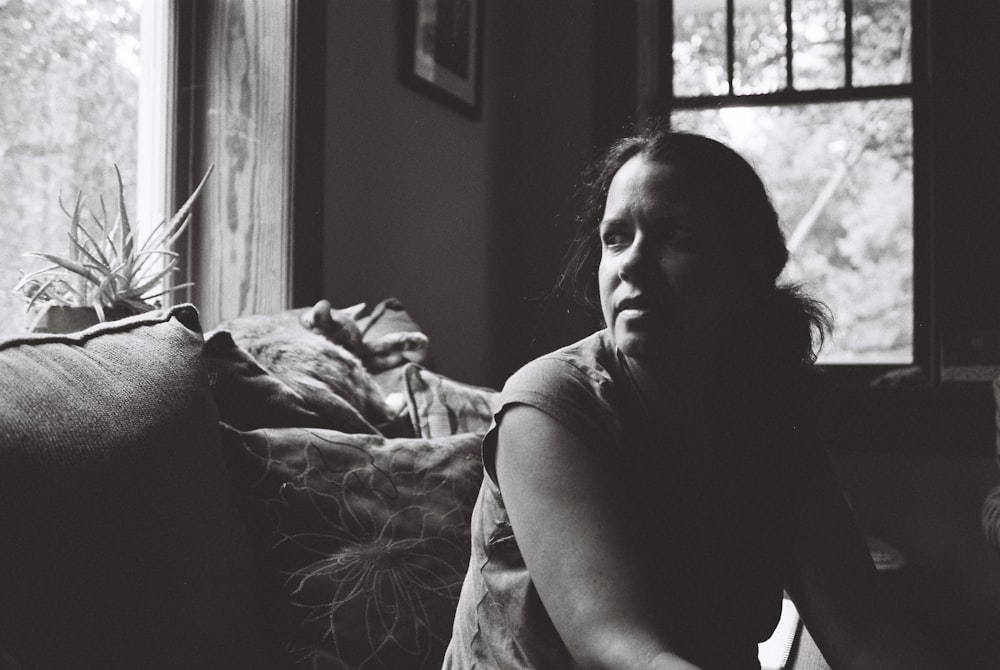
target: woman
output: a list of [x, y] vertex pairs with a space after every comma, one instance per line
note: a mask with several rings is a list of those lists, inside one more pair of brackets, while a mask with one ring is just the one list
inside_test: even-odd
[[529, 363], [507, 381], [494, 425], [483, 442], [486, 476], [473, 517], [473, 555], [460, 600], [445, 668], [757, 669], [757, 644], [769, 636], [778, 620], [784, 589], [791, 595], [821, 650], [835, 668], [927, 668], [929, 656], [878, 605], [875, 569], [809, 424], [812, 384], [809, 369], [825, 325], [822, 309], [794, 290], [775, 284], [788, 258], [775, 212], [755, 171], [733, 151], [712, 139], [655, 128], [615, 143], [593, 171], [588, 209], [565, 278], [595, 278], [605, 327], [588, 338]]

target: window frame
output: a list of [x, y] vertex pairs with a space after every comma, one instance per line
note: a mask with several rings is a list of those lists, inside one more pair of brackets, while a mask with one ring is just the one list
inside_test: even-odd
[[[146, 0], [141, 8], [141, 53], [143, 80], [140, 84], [138, 112], [139, 139], [136, 178], [138, 226], [142, 235], [147, 235], [163, 217], [171, 215], [184, 200], [177, 201], [176, 173], [178, 138], [177, 118], [178, 36], [177, 8], [178, 0], [165, 0], [161, 2]], [[178, 299], [185, 293], [181, 289], [176, 296], [173, 292], [164, 293], [161, 300], [166, 305], [185, 301]], [[164, 278], [164, 289], [178, 285], [177, 276]], [[152, 79], [153, 90], [145, 89]]]
[[[289, 203], [281, 223], [286, 229], [287, 271], [275, 282], [279, 287], [283, 307], [313, 303], [322, 297], [323, 243], [325, 217], [324, 176], [326, 97], [326, 31], [328, 11], [326, 0], [289, 0], [290, 24], [286, 26], [292, 47], [288, 59], [269, 63], [271, 70], [286, 72], [290, 84], [289, 97], [290, 137], [280, 160], [287, 160], [288, 181], [280, 185], [287, 193]], [[212, 75], [206, 56], [210, 48], [220, 48], [217, 35], [211, 33], [225, 11], [226, 0], [169, 0], [173, 5], [175, 56], [176, 146], [173, 173], [173, 197], [176, 207], [185, 201], [202, 177], [209, 140], [206, 88]], [[197, 285], [176, 294], [175, 301], [198, 302], [199, 276], [223, 253], [222, 249], [200, 243], [189, 228], [177, 243], [181, 256], [177, 281]], [[212, 225], [212, 198], [222, 197], [210, 185], [195, 204], [194, 215], [201, 225]], [[216, 182], [224, 178], [228, 165], [218, 164], [212, 178]], [[211, 320], [210, 307], [202, 309], [203, 321]]]
[[[886, 373], [912, 367], [916, 378], [932, 386], [940, 381], [939, 348], [931, 277], [933, 265], [932, 248], [930, 176], [926, 157], [930, 154], [929, 103], [926, 44], [927, 9], [926, 0], [911, 0], [911, 74], [908, 83], [865, 86], [853, 86], [853, 61], [852, 0], [844, 0], [845, 22], [844, 60], [845, 80], [841, 87], [803, 90], [794, 89], [794, 56], [791, 38], [785, 41], [786, 88], [768, 93], [742, 94], [733, 92], [734, 54], [734, 0], [726, 0], [727, 22], [727, 94], [718, 95], [676, 96], [673, 87], [674, 0], [637, 0], [636, 96], [639, 119], [670, 114], [675, 110], [693, 110], [757, 106], [785, 106], [908, 98], [912, 104], [913, 132], [913, 364], [820, 364], [820, 368], [834, 381], [849, 386], [866, 385]], [[785, 0], [785, 23], [791, 25], [792, 0]], [[794, 37], [790, 27], [787, 34]]]

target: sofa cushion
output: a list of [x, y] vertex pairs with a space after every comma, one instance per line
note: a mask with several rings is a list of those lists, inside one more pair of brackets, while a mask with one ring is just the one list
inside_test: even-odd
[[220, 452], [217, 418], [201, 356], [203, 341], [194, 307], [182, 306], [96, 326], [71, 335], [36, 335], [0, 341], [0, 511], [0, 646], [28, 668], [255, 668], [263, 665], [249, 541], [236, 509], [230, 479]]
[[489, 428], [500, 394], [492, 389], [462, 383], [426, 369], [416, 364], [408, 364], [403, 371], [408, 407], [415, 434], [427, 438], [434, 438], [462, 433], [485, 433]]
[[267, 568], [274, 623], [294, 668], [382, 668], [408, 670], [440, 667], [470, 553], [470, 518], [481, 480], [480, 435], [470, 434], [435, 440], [385, 438], [380, 435], [347, 434], [326, 429], [276, 428], [241, 432], [225, 426], [222, 443], [259, 551], [259, 562]]

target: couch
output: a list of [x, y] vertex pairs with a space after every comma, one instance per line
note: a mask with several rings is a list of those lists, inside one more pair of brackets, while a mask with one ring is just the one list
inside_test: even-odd
[[[195, 308], [183, 305], [62, 335], [33, 334], [0, 342], [0, 631], [0, 668], [325, 668], [439, 668], [469, 555], [469, 519], [482, 477], [478, 442], [490, 419], [495, 392], [449, 380], [422, 364], [406, 362], [375, 377], [386, 393], [403, 398], [399, 416], [380, 430], [370, 430], [337, 398], [307, 401], [238, 347], [227, 331], [202, 332]], [[390, 300], [357, 317], [365, 338], [418, 327], [397, 301]]]

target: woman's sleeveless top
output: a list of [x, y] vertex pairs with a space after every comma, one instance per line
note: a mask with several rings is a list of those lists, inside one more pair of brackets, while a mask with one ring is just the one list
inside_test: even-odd
[[518, 403], [536, 407], [575, 432], [590, 449], [598, 450], [621, 487], [621, 522], [641, 538], [651, 592], [655, 594], [665, 635], [681, 655], [704, 668], [757, 668], [757, 643], [768, 638], [778, 619], [797, 491], [803, 490], [801, 460], [809, 449], [790, 437], [797, 428], [763, 419], [757, 408], [749, 412], [720, 379], [719, 403], [707, 413], [680, 406], [668, 415], [650, 416], [604, 330], [532, 362], [513, 375], [504, 386], [500, 406], [482, 447], [486, 475], [472, 518], [472, 559], [462, 589], [444, 669], [559, 670], [576, 667], [536, 592], [517, 545], [496, 480], [495, 457], [498, 427], [507, 408]]

